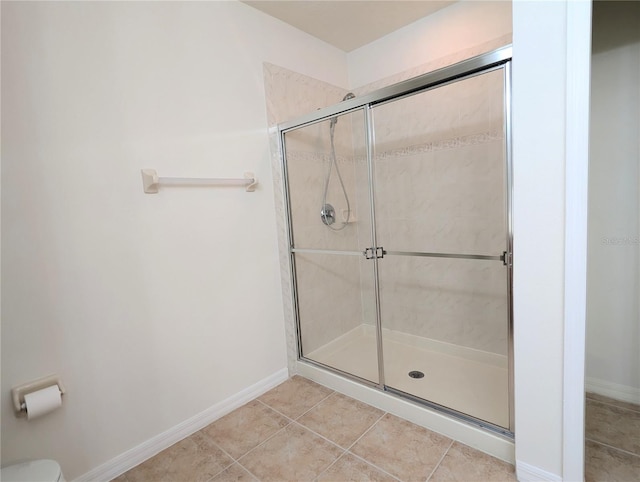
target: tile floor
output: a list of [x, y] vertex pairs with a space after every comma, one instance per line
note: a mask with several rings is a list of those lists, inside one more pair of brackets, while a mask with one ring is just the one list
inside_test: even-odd
[[499, 482], [516, 480], [513, 466], [448, 438], [343, 395], [296, 375], [287, 381], [143, 463], [117, 478], [115, 482], [168, 481], [174, 482], [271, 481], [430, 481]]
[[640, 481], [640, 406], [612, 399], [587, 392], [586, 403], [586, 457], [585, 478], [586, 482], [621, 482]]

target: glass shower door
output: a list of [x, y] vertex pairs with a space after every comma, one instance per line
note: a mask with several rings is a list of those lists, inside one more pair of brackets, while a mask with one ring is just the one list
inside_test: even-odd
[[283, 145], [286, 161], [285, 169], [290, 217], [290, 247], [295, 294], [294, 300], [298, 324], [298, 348], [301, 357], [374, 383], [379, 384], [379, 372], [375, 323], [376, 316], [373, 289], [373, 263], [363, 255], [365, 248], [372, 246], [371, 239], [369, 173], [366, 161], [364, 118], [363, 109], [285, 132]]
[[503, 67], [373, 107], [372, 114], [375, 135], [374, 170], [375, 211], [377, 246], [384, 249], [384, 257], [378, 261], [385, 384], [388, 388], [508, 429], [510, 425], [509, 374], [509, 268], [504, 261], [506, 252], [510, 251], [508, 231], [507, 151], [505, 137], [505, 73]]

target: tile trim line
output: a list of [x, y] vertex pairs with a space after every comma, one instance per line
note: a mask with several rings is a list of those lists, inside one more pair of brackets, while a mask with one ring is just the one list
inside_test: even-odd
[[112, 480], [172, 445], [189, 436], [230, 412], [259, 396], [283, 382], [289, 377], [288, 368], [282, 368], [276, 372], [233, 395], [219, 402], [190, 418], [106, 462], [73, 480], [73, 482], [89, 482], [97, 480]]
[[521, 461], [516, 460], [516, 474], [518, 482], [562, 482], [562, 477]]

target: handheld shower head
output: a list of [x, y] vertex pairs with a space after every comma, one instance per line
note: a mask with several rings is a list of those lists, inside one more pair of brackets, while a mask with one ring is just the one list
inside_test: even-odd
[[[340, 231], [348, 225], [351, 215], [351, 207], [347, 192], [342, 178], [337, 160], [334, 140], [335, 126], [337, 123], [337, 116], [330, 118], [330, 134], [331, 156], [324, 182], [324, 189], [321, 212], [321, 220], [327, 227], [333, 231]], [[327, 196], [332, 168], [335, 167], [336, 174], [343, 192], [346, 204], [346, 218], [342, 223], [340, 227], [333, 227], [332, 224], [336, 221], [335, 210], [332, 205], [327, 202]], [[343, 101], [354, 98], [356, 96], [350, 92], [344, 96]]]
[[[343, 97], [342, 101], [343, 101], [355, 98], [355, 96], [353, 93], [349, 92]], [[333, 128], [337, 122], [337, 117], [332, 117], [330, 123], [330, 128]]]

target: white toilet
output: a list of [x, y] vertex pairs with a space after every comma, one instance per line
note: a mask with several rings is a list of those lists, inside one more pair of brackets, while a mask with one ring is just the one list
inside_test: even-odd
[[41, 459], [16, 464], [7, 466], [0, 469], [0, 481], [5, 482], [65, 482], [65, 480], [59, 464], [53, 460]]

